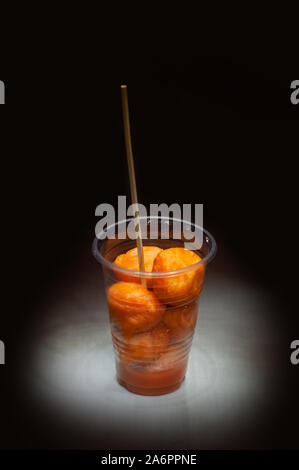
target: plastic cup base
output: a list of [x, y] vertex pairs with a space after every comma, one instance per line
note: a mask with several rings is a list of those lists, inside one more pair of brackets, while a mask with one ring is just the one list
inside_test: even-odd
[[127, 383], [123, 380], [117, 377], [118, 383], [129, 391], [135, 394], [149, 396], [157, 396], [161, 395], [168, 394], [178, 389], [181, 385], [185, 378], [182, 380], [172, 385], [166, 386], [168, 387], [154, 388], [145, 388], [137, 386], [132, 385]]

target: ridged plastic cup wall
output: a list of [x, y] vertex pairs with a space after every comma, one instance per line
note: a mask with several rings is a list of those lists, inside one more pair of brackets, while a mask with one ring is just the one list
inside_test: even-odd
[[[179, 270], [162, 272], [142, 273], [118, 266], [113, 263], [117, 256], [137, 246], [136, 241], [128, 238], [128, 231], [132, 234], [133, 220], [129, 219], [111, 225], [93, 241], [93, 254], [102, 266], [104, 275], [112, 337], [115, 355], [117, 378], [120, 384], [133, 393], [148, 395], [159, 395], [171, 392], [179, 388], [186, 375], [188, 359], [198, 315], [199, 298], [203, 287], [207, 265], [215, 255], [216, 243], [212, 236], [204, 229], [188, 222], [175, 219], [159, 217], [141, 218], [142, 227], [146, 229], [147, 237], [143, 237], [143, 246], [157, 246], [164, 250], [175, 247], [184, 247], [189, 240], [182, 234], [178, 239], [174, 224], [181, 223], [181, 227], [200, 236], [202, 243], [201, 248], [195, 251], [202, 261]], [[150, 239], [153, 223], [158, 231], [155, 239]], [[169, 237], [165, 240], [165, 228], [169, 233]]]

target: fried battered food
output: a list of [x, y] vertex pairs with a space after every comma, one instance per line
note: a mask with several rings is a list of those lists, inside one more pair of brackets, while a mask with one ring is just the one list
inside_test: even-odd
[[163, 321], [168, 328], [170, 332], [171, 339], [175, 340], [182, 339], [191, 335], [193, 332], [196, 325], [197, 318], [198, 308], [197, 302], [196, 301], [181, 307], [168, 308], [166, 312], [163, 317]]
[[127, 363], [137, 362], [145, 364], [157, 359], [166, 348], [169, 340], [169, 336], [167, 327], [161, 323], [160, 323], [150, 331], [145, 333], [139, 333], [132, 336], [126, 345], [120, 352], [120, 356], [121, 360]]
[[135, 333], [147, 331], [158, 324], [165, 311], [165, 307], [157, 298], [155, 294], [139, 284], [130, 282], [118, 282], [108, 287], [107, 295], [111, 319], [114, 322], [120, 327], [124, 336], [128, 337]]
[[[125, 253], [120, 255], [115, 259], [114, 264], [121, 267], [135, 271], [139, 271], [138, 252], [137, 248], [133, 248]], [[156, 257], [162, 250], [161, 248], [154, 246], [144, 246], [143, 248], [144, 262], [145, 272], [152, 272], [153, 264]], [[126, 274], [115, 272], [116, 275], [119, 280], [123, 281], [140, 283], [140, 278], [137, 276], [132, 275], [132, 276]], [[150, 285], [151, 280], [147, 280], [147, 283]]]
[[[177, 306], [182, 305], [196, 299], [202, 288], [204, 277], [204, 265], [199, 265], [183, 273], [158, 277], [153, 280], [153, 285], [154, 291], [158, 298], [163, 302], [170, 305]], [[153, 264], [153, 272], [175, 271], [192, 265], [201, 261], [201, 258], [193, 251], [188, 250], [184, 248], [177, 247], [164, 250], [157, 255]]]

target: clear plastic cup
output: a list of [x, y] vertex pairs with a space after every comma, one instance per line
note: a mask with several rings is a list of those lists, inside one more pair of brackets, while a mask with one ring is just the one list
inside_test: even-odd
[[[132, 218], [111, 225], [94, 240], [92, 250], [95, 257], [102, 266], [103, 270], [110, 317], [111, 332], [115, 354], [117, 377], [119, 383], [133, 393], [145, 395], [159, 395], [171, 392], [178, 388], [185, 377], [191, 345], [198, 314], [199, 297], [202, 290], [207, 265], [215, 255], [216, 245], [214, 238], [204, 229], [188, 222], [170, 218], [158, 217], [141, 217], [140, 221], [147, 232], [147, 238], [143, 238], [143, 246], [156, 246], [164, 250], [176, 247], [184, 248], [184, 243], [189, 241], [182, 235], [178, 239], [174, 229], [174, 222], [179, 222], [202, 235], [202, 247], [194, 252], [202, 258], [200, 262], [175, 271], [153, 272], [142, 273], [118, 266], [113, 263], [116, 257], [136, 247], [136, 241], [128, 238], [128, 225], [132, 226]], [[150, 239], [152, 224], [158, 229], [157, 239]], [[169, 237], [164, 239], [163, 229], [167, 226]]]

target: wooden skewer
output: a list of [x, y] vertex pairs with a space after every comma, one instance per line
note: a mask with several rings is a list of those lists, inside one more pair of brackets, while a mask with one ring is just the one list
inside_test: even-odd
[[[127, 85], [121, 85], [122, 108], [123, 114], [124, 131], [128, 166], [130, 186], [131, 197], [133, 205], [134, 213], [135, 230], [137, 236], [136, 240], [137, 244], [138, 256], [139, 268], [140, 272], [145, 272], [143, 250], [142, 238], [139, 215], [139, 211], [137, 194], [135, 173], [130, 131], [129, 110], [128, 104]], [[144, 287], [146, 287], [146, 283], [145, 279], [141, 277], [141, 282]]]

